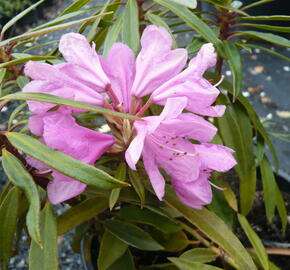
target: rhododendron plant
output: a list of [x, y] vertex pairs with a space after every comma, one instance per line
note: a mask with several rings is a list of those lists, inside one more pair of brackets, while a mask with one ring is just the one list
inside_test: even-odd
[[[262, 227], [278, 234], [276, 213], [281, 217], [282, 230], [286, 231], [287, 213], [282, 195], [275, 180], [272, 167], [278, 167], [276, 153], [268, 134], [250, 102], [242, 94], [243, 69], [240, 50], [249, 51], [255, 47], [285, 58], [279, 51], [273, 52], [262, 44], [256, 45], [254, 40], [258, 39], [289, 48], [289, 40], [273, 34], [251, 31], [241, 26], [288, 31], [287, 27], [250, 23], [256, 20], [273, 19], [289, 20], [288, 16], [250, 16], [246, 10], [269, 1], [259, 1], [247, 6], [239, 1], [200, 0], [207, 6], [201, 5], [196, 12], [196, 0], [141, 0], [109, 1], [97, 7], [94, 0], [75, 0], [54, 19], [13, 37], [15, 23], [45, 0], [40, 0], [5, 24], [0, 33], [0, 153], [5, 185], [0, 182], [0, 268], [4, 270], [18, 268], [18, 251], [28, 250], [19, 245], [29, 245], [29, 256], [24, 261], [24, 267], [33, 270], [56, 270], [63, 259], [66, 265], [72, 259], [65, 256], [58, 257], [59, 244], [71, 242], [72, 251], [81, 255], [80, 269], [111, 270], [162, 269], [166, 270], [217, 269], [255, 270], [260, 269], [276, 269], [257, 234], [250, 224], [256, 224], [251, 214], [255, 199], [263, 197], [267, 221]], [[233, 77], [223, 76], [225, 62]], [[249, 243], [253, 249], [247, 250]]]

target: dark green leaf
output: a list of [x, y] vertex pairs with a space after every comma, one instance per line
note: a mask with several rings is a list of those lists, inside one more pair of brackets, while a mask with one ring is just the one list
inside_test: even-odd
[[39, 224], [40, 204], [38, 190], [36, 185], [32, 177], [26, 170], [23, 166], [21, 162], [13, 155], [5, 149], [2, 152], [2, 165], [4, 169], [5, 173], [13, 184], [17, 186], [24, 191], [27, 198], [30, 204], [28, 214], [27, 212], [26, 221], [29, 233], [31, 237], [38, 245], [42, 245], [41, 241]]
[[105, 226], [110, 232], [123, 241], [127, 244], [142, 250], [161, 250], [164, 248], [156, 242], [149, 234], [138, 227], [134, 225], [120, 221], [116, 220], [106, 220], [105, 222]]
[[117, 238], [112, 234], [106, 230], [105, 231], [101, 241], [99, 254], [98, 259], [98, 270], [105, 270], [107, 269], [124, 254], [128, 247], [125, 243]]
[[203, 44], [204, 44], [200, 39], [196, 38], [194, 38], [194, 40], [190, 43], [188, 44], [186, 48], [188, 52], [188, 54], [193, 54], [198, 52]]
[[238, 49], [235, 44], [232, 43], [227, 41], [223, 42], [224, 47], [224, 51], [233, 75], [233, 95], [234, 99], [239, 93], [242, 86], [243, 75], [242, 68], [240, 53]]
[[32, 93], [16, 92], [16, 93], [2, 97], [1, 96], [0, 100], [30, 100], [42, 102], [49, 103], [66, 106], [77, 108], [84, 110], [89, 111], [115, 116], [128, 119], [136, 120], [140, 120], [141, 119], [133, 115], [121, 113], [111, 110], [96, 106], [81, 102], [71, 100], [52, 95], [48, 94], [38, 93]]
[[140, 37], [139, 30], [139, 11], [136, 0], [128, 0], [127, 3], [124, 13], [123, 23], [122, 30], [122, 41], [126, 44], [136, 53], [138, 52], [139, 48], [139, 41]]
[[77, 0], [75, 1], [62, 12], [61, 15], [63, 15], [77, 11], [81, 10], [81, 8], [93, 0]]
[[41, 248], [32, 240], [30, 248], [29, 257], [29, 270], [40, 270], [38, 269], [47, 270], [58, 269], [58, 252], [57, 235], [57, 231], [56, 220], [51, 206], [49, 202], [47, 202], [44, 208], [41, 213], [40, 221], [41, 231], [41, 239], [43, 244], [43, 248]]
[[106, 210], [108, 207], [108, 203], [107, 199], [101, 198], [90, 198], [80, 203], [66, 211], [64, 213], [57, 217], [57, 227], [58, 235], [61, 235], [65, 233], [79, 225], [87, 221]]
[[243, 215], [239, 214], [238, 213], [238, 218], [239, 222], [243, 229], [256, 252], [260, 262], [263, 267], [263, 269], [267, 270], [269, 269], [269, 265], [268, 258], [267, 254], [262, 242], [258, 236], [252, 228], [247, 220]]
[[265, 156], [264, 157], [260, 165], [261, 175], [263, 187], [264, 194], [264, 198], [266, 211], [266, 215], [269, 222], [271, 222], [273, 217], [275, 213], [275, 208], [277, 199], [276, 194], [276, 183], [272, 168], [269, 162]]
[[128, 184], [120, 181], [114, 178], [108, 174], [103, 171], [92, 166], [75, 159], [59, 151], [50, 148], [36, 139], [24, 134], [10, 132], [5, 134], [12, 145], [16, 148], [27, 154], [32, 157], [42, 162], [52, 168], [72, 178], [89, 185], [94, 185], [100, 188], [113, 188]]
[[243, 7], [243, 11], [244, 10], [257, 6], [268, 3], [276, 0], [259, 0], [261, 1], [257, 1], [248, 5]]
[[144, 224], [148, 224], [153, 226], [157, 229], [165, 233], [169, 233], [176, 232], [182, 229], [181, 228], [180, 226], [179, 226], [174, 222], [168, 218], [147, 209], [141, 209], [140, 207], [131, 205], [129, 206], [125, 206], [121, 208], [120, 213], [120, 217], [121, 217], [126, 220]]
[[119, 270], [123, 269], [130, 270], [136, 270], [134, 263], [133, 257], [129, 249], [127, 249], [127, 250], [123, 255], [123, 256], [116, 261], [112, 266], [107, 269], [109, 270]]
[[25, 63], [31, 60], [32, 61], [41, 61], [46, 60], [55, 59], [55, 56], [32, 56], [32, 55], [30, 56], [16, 59], [0, 64], [0, 68], [8, 67], [14, 65], [22, 63]]
[[18, 210], [20, 199], [20, 192], [18, 188], [14, 187], [9, 191], [4, 200], [0, 205], [0, 263], [0, 269], [4, 270], [8, 268], [9, 261], [12, 255], [13, 241], [16, 229]]
[[215, 252], [208, 248], [193, 248], [195, 249], [191, 249], [183, 253], [180, 257], [182, 259], [194, 262], [203, 263], [211, 262], [216, 260], [217, 256], [217, 255]]
[[187, 260], [184, 260], [180, 258], [176, 258], [170, 257], [172, 258], [168, 258], [171, 262], [175, 264], [180, 270], [216, 270], [222, 270], [222, 268], [220, 268], [213, 266], [199, 263], [195, 262], [191, 262]]
[[276, 193], [277, 203], [277, 207], [282, 223], [282, 228], [284, 233], [285, 233], [287, 224], [288, 224], [288, 219], [287, 210], [285, 204], [285, 202], [282, 196], [281, 192], [278, 187], [279, 186], [276, 186], [276, 190], [277, 194]]
[[282, 15], [273, 15], [271, 16], [255, 16], [241, 17], [237, 17], [236, 20], [248, 20], [265, 21], [277, 21], [275, 20], [282, 21], [290, 21], [290, 16]]
[[141, 205], [144, 205], [145, 203], [145, 190], [142, 182], [140, 178], [140, 176], [137, 172], [130, 169], [129, 168], [128, 174], [129, 172], [129, 178], [131, 183], [139, 197], [141, 202]]
[[271, 25], [257, 24], [243, 23], [242, 26], [249, 27], [253, 27], [255, 28], [262, 29], [270, 31], [274, 31], [281, 32], [290, 33], [290, 27], [276, 26]]

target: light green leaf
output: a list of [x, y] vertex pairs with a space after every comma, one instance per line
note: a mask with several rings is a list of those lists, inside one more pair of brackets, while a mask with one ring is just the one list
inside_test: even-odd
[[80, 109], [87, 111], [90, 111], [98, 113], [106, 114], [123, 118], [127, 119], [138, 120], [142, 120], [134, 115], [133, 115], [121, 113], [115, 111], [81, 102], [71, 100], [48, 94], [38, 93], [28, 93], [22, 92], [20, 91], [13, 94], [7, 95], [0, 98], [0, 100], [30, 100], [54, 104], [59, 105], [67, 106]]
[[2, 80], [3, 81], [6, 74], [6, 69], [4, 68], [0, 68], [0, 86], [2, 84]]
[[215, 252], [208, 248], [193, 248], [195, 249], [191, 249], [183, 253], [179, 258], [193, 262], [204, 263], [215, 261], [217, 257], [217, 255]]
[[255, 16], [241, 17], [237, 17], [236, 20], [247, 20], [264, 21], [290, 21], [290, 16], [282, 15], [274, 15], [270, 16]]
[[280, 216], [282, 223], [282, 228], [284, 233], [285, 233], [287, 224], [288, 224], [288, 219], [287, 210], [285, 204], [285, 202], [282, 196], [281, 192], [278, 187], [279, 186], [276, 186], [276, 190], [277, 194], [276, 193], [277, 202], [277, 206], [278, 212]]
[[32, 157], [42, 162], [52, 168], [72, 178], [89, 185], [93, 185], [100, 188], [107, 188], [109, 189], [119, 187], [123, 185], [129, 185], [114, 178], [105, 172], [92, 166], [75, 159], [59, 151], [50, 148], [36, 139], [24, 134], [10, 132], [5, 134], [8, 139], [13, 146], [18, 149]]
[[262, 242], [258, 236], [252, 228], [247, 220], [243, 215], [239, 214], [238, 213], [238, 218], [239, 222], [247, 236], [251, 244], [255, 250], [259, 259], [260, 262], [263, 267], [263, 269], [267, 270], [269, 269], [269, 265], [268, 258], [267, 254]]
[[[121, 180], [121, 181], [125, 181], [126, 179], [127, 166], [125, 162], [121, 162], [118, 167], [115, 174], [115, 178]], [[119, 188], [115, 188], [117, 189], [113, 189], [111, 192], [109, 200], [109, 204], [110, 210], [112, 210], [118, 200], [121, 189]]]
[[195, 9], [197, 5], [197, 1], [195, 0], [171, 0], [174, 2], [185, 7], [187, 7], [191, 9]]
[[253, 7], [264, 4], [274, 1], [276, 0], [259, 0], [261, 1], [257, 1], [248, 5], [243, 7], [243, 8], [241, 9], [246, 10]]
[[145, 190], [142, 182], [140, 178], [140, 176], [137, 172], [130, 169], [129, 168], [128, 174], [129, 172], [129, 178], [132, 185], [139, 197], [141, 202], [141, 205], [144, 205], [145, 203]]
[[98, 259], [98, 269], [101, 270], [105, 270], [109, 267], [124, 254], [128, 247], [125, 243], [117, 238], [112, 234], [106, 230], [105, 231], [102, 237]]
[[72, 207], [59, 216], [57, 218], [57, 227], [58, 235], [61, 235], [65, 233], [79, 225], [101, 213], [107, 209], [108, 207], [108, 203], [107, 199], [99, 198], [90, 198]]
[[174, 192], [171, 187], [167, 186], [166, 194], [164, 200], [167, 205], [174, 209], [179, 213], [186, 219], [195, 226], [210, 239], [214, 242], [218, 244], [234, 261], [240, 268], [242, 270], [257, 270], [250, 256], [246, 250], [242, 245], [238, 239], [222, 220], [216, 216], [216, 215], [205, 208], [198, 210], [190, 208], [182, 204], [176, 196]]
[[30, 205], [29, 210], [26, 217], [26, 221], [29, 233], [31, 237], [38, 245], [42, 245], [41, 241], [39, 223], [40, 223], [39, 219], [40, 209], [40, 201], [37, 187], [32, 177], [26, 170], [20, 161], [16, 157], [6, 150], [4, 149], [2, 152], [2, 165], [5, 173], [8, 177], [10, 181], [24, 191], [27, 199], [28, 199]]
[[175, 258], [172, 257], [168, 258], [171, 262], [175, 264], [180, 270], [214, 270], [222, 270], [222, 268], [217, 267], [200, 263], [195, 262], [191, 262], [187, 260], [184, 260], [180, 258]]
[[45, 1], [46, 0], [41, 0], [39, 1], [33, 5], [30, 6], [26, 9], [21, 12], [6, 23], [3, 27], [1, 33], [1, 37], [3, 37], [5, 32], [11, 27], [15, 25], [17, 21], [24, 17], [27, 14], [36, 7]]
[[24, 109], [27, 105], [26, 103], [23, 103], [21, 104], [15, 108], [11, 114], [10, 115], [8, 122], [8, 130], [11, 127], [12, 123], [12, 122], [18, 114], [18, 113]]
[[281, 32], [290, 33], [290, 27], [276, 26], [271, 25], [257, 24], [243, 23], [242, 26], [249, 27], [253, 27], [255, 28], [262, 29], [270, 31], [274, 31]]
[[23, 88], [28, 82], [29, 84], [29, 80], [28, 77], [24, 76], [18, 76], [17, 80], [16, 78], [17, 85], [18, 83], [19, 88]]
[[136, 0], [128, 0], [124, 13], [123, 23], [122, 28], [122, 41], [126, 44], [136, 53], [138, 52], [139, 48], [139, 41], [140, 37], [139, 30], [139, 11]]
[[181, 227], [167, 217], [161, 215], [147, 209], [141, 209], [140, 207], [131, 205], [130, 206], [126, 206], [122, 207], [119, 214], [121, 218], [130, 221], [139, 223], [146, 224], [153, 226], [157, 229], [165, 233], [171, 233], [176, 232], [181, 230]]
[[149, 234], [138, 227], [134, 225], [120, 221], [116, 220], [106, 220], [105, 222], [105, 226], [111, 233], [124, 242], [132, 246], [142, 250], [162, 250], [163, 248], [159, 243], [154, 240]]
[[261, 175], [263, 187], [264, 195], [263, 193], [264, 197], [266, 211], [266, 215], [269, 222], [271, 222], [273, 217], [275, 213], [275, 208], [277, 199], [276, 194], [277, 194], [276, 189], [276, 183], [272, 168], [269, 162], [265, 156], [264, 157], [260, 165]]
[[18, 215], [18, 211], [20, 199], [20, 193], [19, 188], [15, 187], [10, 189], [4, 200], [0, 205], [0, 263], [0, 269], [4, 270], [8, 268], [9, 261], [12, 255], [13, 243], [16, 227]]
[[51, 205], [48, 201], [41, 213], [40, 221], [41, 233], [41, 237], [43, 245], [43, 248], [41, 248], [32, 240], [30, 248], [29, 257], [29, 270], [40, 270], [38, 269], [47, 270], [58, 270], [58, 253], [57, 232], [56, 219], [53, 212]]
[[223, 41], [224, 49], [225, 54], [229, 65], [233, 75], [233, 98], [235, 99], [236, 97], [239, 93], [242, 86], [243, 77], [242, 66], [241, 58], [240, 53], [238, 49], [235, 44], [232, 43], [227, 41]]

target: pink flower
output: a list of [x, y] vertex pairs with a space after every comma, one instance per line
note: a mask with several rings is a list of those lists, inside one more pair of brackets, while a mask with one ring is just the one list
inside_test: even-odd
[[[211, 202], [212, 195], [210, 185], [208, 179], [212, 170], [224, 172], [232, 168], [236, 163], [232, 155], [233, 151], [226, 147], [207, 143], [213, 138], [217, 130], [212, 124], [200, 117], [192, 114], [182, 112], [187, 106], [187, 97], [169, 98], [160, 116], [143, 117], [143, 121], [136, 121], [134, 125], [137, 133], [126, 152], [126, 160], [129, 166], [134, 170], [137, 162], [142, 155], [143, 162], [155, 192], [160, 201], [164, 195], [165, 189], [165, 181], [163, 175], [159, 172], [159, 168], [163, 168], [170, 177], [177, 194], [183, 203], [192, 207], [200, 209], [202, 206]], [[193, 139], [201, 142], [201, 144], [192, 144], [187, 138]]]
[[[92, 165], [101, 155], [111, 147], [115, 140], [113, 136], [101, 133], [79, 126], [71, 115], [69, 110], [64, 110], [62, 111], [50, 112], [43, 114], [32, 116], [29, 121], [30, 130], [36, 135], [41, 136], [41, 140], [46, 144], [52, 148], [61, 151], [66, 154], [85, 163]], [[53, 170], [52, 174], [53, 180], [48, 184], [47, 191], [49, 199], [53, 204], [55, 204], [62, 202], [78, 195], [83, 192], [86, 187], [86, 185], [82, 183]], [[39, 162], [29, 158], [29, 163], [33, 166], [39, 169], [45, 169], [48, 168]]]

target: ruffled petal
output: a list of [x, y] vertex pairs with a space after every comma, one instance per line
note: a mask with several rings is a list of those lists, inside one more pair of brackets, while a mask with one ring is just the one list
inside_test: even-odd
[[83, 35], [75, 33], [70, 33], [63, 35], [60, 41], [59, 48], [60, 51], [66, 60], [70, 63], [74, 64], [83, 68], [88, 72], [92, 73], [98, 83], [99, 87], [104, 88], [108, 83], [109, 85], [109, 80], [103, 70], [100, 62], [99, 57], [96, 52], [94, 47], [91, 47], [88, 41]]
[[131, 95], [131, 89], [135, 75], [135, 57], [134, 53], [127, 45], [120, 43], [115, 43], [109, 51], [107, 58], [102, 63], [104, 69], [111, 82], [111, 86], [113, 90], [118, 98], [120, 103], [122, 103], [125, 110], [127, 112], [129, 111]]
[[141, 44], [142, 48], [136, 60], [136, 74], [132, 89], [132, 93], [139, 98], [149, 94], [160, 86], [170, 78], [179, 73], [185, 66], [187, 58], [187, 51], [184, 49], [171, 50], [172, 42], [171, 37], [165, 28], [152, 25], [146, 27], [141, 38]]
[[189, 182], [185, 182], [181, 180], [183, 179], [172, 179], [172, 183], [176, 193], [180, 200], [186, 205], [193, 208], [198, 209], [202, 209], [203, 205], [205, 205], [209, 204], [212, 200], [212, 192], [210, 184], [208, 180], [209, 174], [204, 172], [201, 172], [199, 178], [195, 181]]
[[203, 144], [199, 145], [195, 145], [196, 150], [199, 154], [199, 158], [200, 158], [202, 163], [202, 167], [221, 172], [224, 172], [229, 170], [237, 164], [233, 156], [234, 151], [231, 149], [227, 147], [221, 145], [209, 144]]

